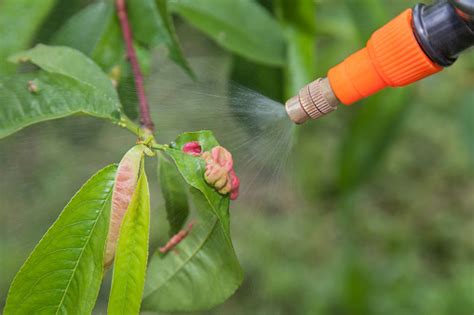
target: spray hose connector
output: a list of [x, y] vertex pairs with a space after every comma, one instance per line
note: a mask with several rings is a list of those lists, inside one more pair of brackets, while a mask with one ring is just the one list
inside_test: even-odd
[[[327, 79], [319, 79], [302, 88], [298, 95], [287, 101], [286, 108], [291, 120], [298, 124], [310, 119], [316, 119], [336, 109], [338, 103], [350, 105], [387, 87], [400, 87], [408, 85], [433, 74], [437, 73], [454, 62], [460, 52], [474, 45], [473, 19], [470, 10], [461, 11], [456, 5], [458, 1], [440, 0], [429, 6], [417, 5], [414, 10], [408, 9], [373, 33], [364, 48], [351, 55], [342, 62], [329, 70]], [[464, 8], [466, 2], [474, 3], [474, 0], [463, 0]]]
[[303, 87], [296, 96], [293, 97], [285, 103], [286, 110], [291, 120], [297, 124], [301, 124], [310, 119], [317, 119], [337, 109], [339, 102], [332, 89], [327, 78], [318, 78], [318, 79]]

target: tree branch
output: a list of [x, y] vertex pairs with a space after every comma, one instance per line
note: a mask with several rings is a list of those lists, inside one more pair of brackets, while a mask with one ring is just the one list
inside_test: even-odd
[[139, 64], [133, 44], [133, 36], [128, 17], [126, 6], [126, 0], [116, 0], [115, 2], [123, 36], [124, 41], [126, 45], [127, 57], [131, 65], [139, 102], [140, 118], [141, 125], [149, 131], [154, 132], [154, 124], [150, 115], [149, 104], [145, 92], [142, 73]]

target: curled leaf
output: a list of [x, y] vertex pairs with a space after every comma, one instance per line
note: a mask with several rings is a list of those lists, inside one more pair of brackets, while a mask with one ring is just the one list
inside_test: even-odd
[[136, 188], [138, 180], [141, 162], [143, 158], [146, 146], [140, 144], [133, 147], [123, 157], [119, 165], [115, 180], [115, 183], [112, 198], [112, 210], [111, 215], [104, 262], [104, 266], [108, 267], [112, 264], [114, 257], [121, 224]]
[[201, 155], [202, 152], [202, 148], [199, 142], [197, 141], [192, 141], [185, 144], [182, 149], [185, 153], [195, 156], [197, 156]]
[[232, 200], [234, 200], [238, 198], [239, 194], [240, 180], [233, 169], [229, 172], [229, 173], [231, 185], [230, 198]]
[[207, 183], [214, 187], [220, 194], [230, 194], [230, 198], [234, 200], [238, 197], [239, 193], [240, 180], [237, 177], [233, 168], [233, 159], [231, 153], [222, 146], [216, 146], [209, 152], [203, 152], [202, 157], [206, 163], [205, 179]]
[[143, 167], [141, 167], [138, 182], [120, 228], [120, 234], [118, 238], [117, 247], [114, 263], [112, 282], [108, 307], [108, 314], [119, 315], [126, 315], [139, 314], [143, 291], [148, 257], [148, 250], [150, 219], [150, 198], [147, 178]]
[[190, 232], [194, 224], [192, 221], [188, 226], [187, 229], [181, 230], [170, 238], [168, 242], [163, 246], [159, 248], [159, 251], [163, 254], [164, 254], [175, 248]]
[[[241, 284], [243, 279], [243, 273], [237, 258], [231, 239], [230, 231], [229, 198], [220, 194], [210, 185], [205, 180], [204, 176], [206, 162], [200, 157], [192, 156], [183, 152], [184, 145], [192, 141], [198, 141], [202, 148], [203, 152], [210, 151], [219, 145], [211, 131], [203, 131], [184, 133], [177, 138], [174, 145], [164, 152], [172, 159], [183, 178], [191, 187], [188, 196], [194, 210], [193, 215], [197, 222], [184, 239], [176, 238], [169, 244], [175, 244], [178, 239], [177, 254], [164, 254], [158, 251], [152, 257], [148, 267], [142, 309], [161, 312], [206, 310], [213, 307], [229, 298]], [[173, 234], [185, 229], [180, 226]]]

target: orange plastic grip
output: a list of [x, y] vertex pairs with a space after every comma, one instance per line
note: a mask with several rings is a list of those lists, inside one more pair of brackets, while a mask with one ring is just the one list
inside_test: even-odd
[[412, 10], [408, 9], [372, 34], [365, 48], [358, 51], [330, 70], [328, 76], [330, 84], [335, 94], [341, 103], [349, 105], [378, 91], [388, 86], [394, 87], [405, 86], [442, 70], [442, 68], [431, 61], [421, 48], [416, 39], [412, 27]]

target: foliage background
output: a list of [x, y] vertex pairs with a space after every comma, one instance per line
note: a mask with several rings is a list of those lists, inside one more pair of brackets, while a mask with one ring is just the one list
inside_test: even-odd
[[[246, 275], [243, 286], [225, 303], [206, 314], [471, 314], [474, 310], [474, 141], [474, 55], [471, 49], [453, 67], [404, 91], [389, 91], [298, 129], [298, 139], [291, 159], [290, 178], [278, 178], [287, 186], [294, 187], [288, 195], [268, 189], [269, 197], [261, 202], [238, 202], [233, 205], [232, 216], [233, 238]], [[4, 302], [9, 284], [28, 254], [69, 198], [92, 173], [111, 161], [118, 161], [134, 140], [125, 130], [91, 118], [75, 117], [32, 126], [0, 142], [0, 301]], [[288, 0], [265, 0], [260, 3], [277, 17], [288, 36], [288, 51], [297, 52], [286, 61], [284, 69], [258, 64], [224, 50], [194, 29], [183, 19], [176, 19], [178, 33], [187, 55], [224, 53], [232, 59], [232, 69], [228, 79], [256, 89], [281, 102], [302, 82], [322, 74], [363, 43], [370, 33], [414, 1], [337, 0], [299, 1], [301, 7]], [[163, 243], [166, 234], [163, 204], [154, 177], [150, 175], [153, 199], [152, 246]], [[47, 20], [36, 38], [40, 42], [61, 23], [55, 19]], [[102, 291], [96, 313], [104, 313], [107, 293]], [[63, 3], [57, 8], [67, 16], [75, 11]], [[78, 8], [91, 1], [73, 1]]]

